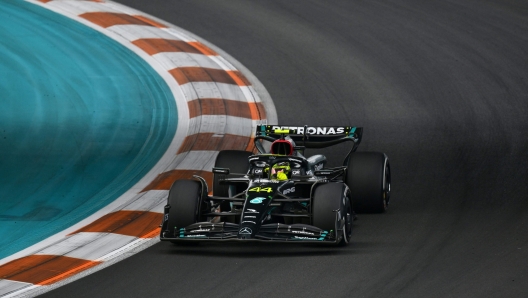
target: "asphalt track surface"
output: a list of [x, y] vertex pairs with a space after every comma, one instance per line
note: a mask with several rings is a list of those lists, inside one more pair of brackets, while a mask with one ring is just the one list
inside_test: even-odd
[[[374, 1], [217, 1], [120, 0], [123, 4], [139, 9], [191, 31], [223, 49], [251, 70], [262, 81], [274, 100], [282, 124], [357, 125], [365, 128], [361, 151], [383, 151], [390, 156], [393, 176], [392, 199], [389, 211], [382, 215], [361, 215], [355, 225], [352, 243], [344, 248], [314, 247], [310, 246], [207, 244], [194, 247], [180, 247], [167, 243], [160, 243], [124, 261], [44, 295], [48, 297], [301, 297], [343, 296], [366, 297], [528, 297], [528, 77], [528, 1], [422, 1], [418, 0]], [[326, 152], [335, 165], [339, 164], [344, 148]]]

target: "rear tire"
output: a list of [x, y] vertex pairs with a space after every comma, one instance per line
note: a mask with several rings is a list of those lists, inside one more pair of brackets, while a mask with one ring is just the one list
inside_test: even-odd
[[336, 212], [333, 210], [339, 210], [339, 218], [345, 221], [344, 229], [342, 237], [338, 245], [346, 245], [351, 237], [353, 217], [352, 206], [350, 199], [346, 190], [346, 185], [339, 183], [327, 183], [316, 187], [313, 195], [312, 210], [312, 221], [314, 226], [329, 231], [334, 231], [337, 236], [336, 225]]
[[173, 183], [169, 192], [168, 203], [170, 205], [167, 228], [170, 232], [174, 233], [171, 235], [177, 236], [180, 228], [183, 228], [197, 222], [200, 217], [199, 210], [200, 202], [202, 198], [200, 182], [193, 180], [178, 180]]
[[382, 213], [387, 210], [390, 198], [390, 186], [391, 180], [389, 159], [385, 154], [377, 152], [360, 152], [358, 153], [352, 153], [348, 162], [348, 166], [345, 181], [351, 191], [351, 197], [354, 204], [354, 210], [359, 213]]
[[[236, 150], [225, 150], [219, 152], [215, 162], [215, 167], [224, 168], [229, 168], [230, 173], [242, 174], [246, 174], [249, 170], [249, 166], [248, 157], [254, 154], [252, 152]], [[228, 197], [228, 186], [219, 184], [219, 180], [223, 176], [226, 178], [240, 176], [231, 174], [227, 175], [223, 175], [214, 174], [213, 181], [213, 195], [215, 196]]]

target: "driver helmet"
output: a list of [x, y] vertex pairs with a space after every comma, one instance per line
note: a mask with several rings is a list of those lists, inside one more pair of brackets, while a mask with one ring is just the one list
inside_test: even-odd
[[271, 175], [271, 179], [283, 180], [287, 180], [291, 169], [289, 163], [287, 162], [281, 162], [272, 166]]

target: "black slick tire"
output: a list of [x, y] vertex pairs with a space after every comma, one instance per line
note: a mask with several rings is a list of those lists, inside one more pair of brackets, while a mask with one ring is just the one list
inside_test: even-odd
[[[345, 220], [345, 224], [343, 230], [342, 237], [338, 245], [346, 245], [350, 238], [352, 230], [353, 215], [352, 208], [346, 185], [339, 183], [328, 183], [317, 186], [313, 194], [312, 203], [312, 224], [317, 227], [327, 231], [334, 231], [334, 233], [338, 234], [336, 230], [336, 213], [338, 213], [337, 217], [341, 220]], [[338, 212], [334, 211], [339, 210]]]
[[201, 186], [200, 182], [193, 180], [178, 180], [173, 183], [169, 192], [168, 201], [170, 207], [167, 226], [170, 232], [172, 232], [175, 237], [180, 229], [197, 222], [199, 218], [199, 209], [201, 197]]
[[390, 185], [391, 181], [390, 170], [390, 166], [388, 158], [385, 154], [377, 152], [357, 152], [351, 154], [348, 165], [345, 181], [351, 192], [351, 198], [354, 203], [354, 210], [358, 213], [382, 213], [386, 211], [390, 200]]

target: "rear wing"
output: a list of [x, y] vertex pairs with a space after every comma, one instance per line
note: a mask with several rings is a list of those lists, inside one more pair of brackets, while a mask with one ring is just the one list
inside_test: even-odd
[[273, 142], [275, 140], [289, 136], [296, 144], [306, 148], [325, 148], [340, 143], [348, 141], [355, 142], [352, 151], [355, 151], [362, 140], [363, 127], [341, 126], [326, 126], [322, 127], [316, 126], [295, 126], [273, 125], [257, 125], [256, 131], [255, 144], [260, 152], [261, 146], [259, 140], [265, 140]]

